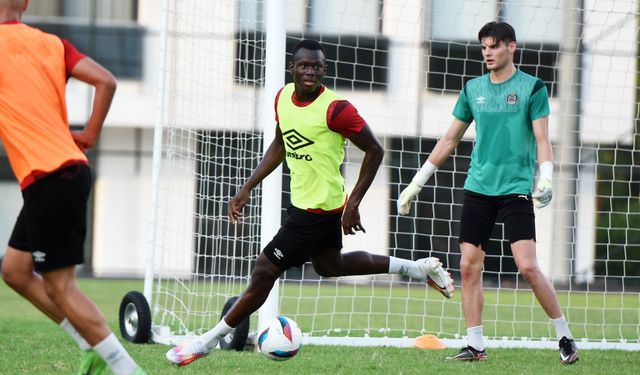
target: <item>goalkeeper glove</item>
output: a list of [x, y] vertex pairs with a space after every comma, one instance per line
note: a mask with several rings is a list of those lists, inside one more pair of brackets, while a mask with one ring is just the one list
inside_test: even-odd
[[551, 182], [553, 170], [553, 164], [549, 161], [544, 161], [540, 166], [540, 175], [539, 180], [537, 184], [537, 189], [532, 196], [536, 208], [542, 208], [547, 206], [550, 202], [553, 194], [552, 189], [552, 182]]
[[421, 191], [422, 188], [423, 187], [412, 181], [401, 193], [397, 202], [398, 213], [404, 215], [408, 214], [410, 210], [411, 203], [415, 196]]
[[404, 215], [409, 213], [412, 200], [414, 199], [421, 190], [423, 186], [426, 182], [436, 170], [437, 168], [434, 164], [427, 160], [413, 178], [411, 183], [402, 191], [397, 202], [398, 213]]

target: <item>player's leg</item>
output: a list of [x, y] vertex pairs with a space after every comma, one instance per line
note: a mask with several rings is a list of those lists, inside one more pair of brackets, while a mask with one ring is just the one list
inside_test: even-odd
[[226, 314], [224, 319], [231, 327], [237, 327], [243, 320], [261, 307], [267, 298], [275, 282], [282, 275], [282, 270], [275, 265], [262, 253], [257, 257], [256, 265], [251, 275], [249, 284], [246, 289]]
[[107, 363], [115, 374], [144, 373], [137, 366], [114, 335], [110, 331], [102, 314], [92, 302], [77, 288], [75, 276], [75, 266], [84, 262], [84, 243], [86, 234], [87, 201], [91, 185], [91, 173], [87, 165], [74, 165], [59, 170], [37, 181], [22, 191], [25, 203], [24, 210], [26, 221], [26, 235], [32, 255], [34, 269], [42, 275], [43, 288], [50, 299], [80, 334]]
[[535, 242], [532, 240], [520, 240], [510, 244], [516, 265], [520, 273], [529, 284], [538, 301], [548, 316], [552, 319], [560, 318], [562, 314], [561, 308], [553, 286], [547, 277], [543, 274], [538, 265], [535, 252]]
[[332, 247], [328, 247], [311, 258], [314, 269], [320, 275], [324, 277], [332, 277], [389, 273], [407, 276], [426, 282], [435, 289], [446, 297], [451, 298], [454, 289], [453, 282], [449, 274], [443, 267], [438, 258], [433, 257], [420, 259], [415, 261], [394, 257], [378, 255], [363, 251], [356, 251], [344, 253], [334, 246], [338, 246], [335, 242]]
[[96, 345], [110, 333], [107, 327], [106, 320], [96, 306], [78, 288], [75, 281], [75, 266], [69, 266], [59, 269], [43, 272], [44, 287], [48, 296], [62, 312], [76, 329], [87, 341], [92, 346]]
[[482, 283], [482, 273], [484, 265], [485, 253], [481, 247], [467, 242], [460, 243], [461, 255], [460, 265], [461, 277], [461, 288], [463, 315], [464, 315], [467, 328], [467, 346], [463, 348], [456, 354], [446, 358], [450, 360], [468, 361], [487, 360], [483, 338], [482, 321], [482, 315], [484, 303], [484, 297]]
[[555, 327], [560, 349], [560, 361], [564, 364], [570, 364], [576, 362], [579, 357], [578, 351], [560, 306], [554, 286], [540, 269], [537, 261], [536, 252], [535, 218], [531, 200], [527, 199], [520, 199], [516, 198], [512, 200], [507, 200], [504, 206], [504, 218], [506, 235], [510, 242], [515, 262], [520, 273], [527, 281], [541, 306], [548, 316]]
[[443, 269], [442, 264], [438, 258], [431, 257], [414, 261], [400, 258], [373, 254], [365, 251], [357, 251], [342, 253], [342, 224], [341, 215], [311, 215], [307, 213], [306, 222], [312, 222], [316, 232], [314, 236], [315, 250], [311, 252], [310, 258], [314, 268], [319, 275], [329, 277], [390, 273], [403, 275], [427, 282], [431, 286], [446, 297], [451, 298], [454, 289], [453, 281], [447, 271]]
[[38, 274], [34, 272], [33, 262], [31, 253], [26, 251], [21, 251], [9, 246], [5, 254], [2, 265], [2, 275], [4, 280], [9, 286], [26, 299], [53, 321], [57, 324], [75, 340], [81, 350], [81, 363], [78, 374], [98, 374], [102, 372], [107, 364], [92, 350], [90, 345], [64, 316], [62, 312], [49, 297], [45, 290], [42, 277]]
[[[327, 277], [335, 277], [351, 275], [362, 275], [387, 273], [389, 269], [390, 257], [386, 256], [378, 255], [363, 251], [355, 251], [343, 254], [339, 248], [329, 246], [310, 259], [315, 270], [320, 276]], [[406, 262], [412, 263], [410, 260]]]
[[15, 291], [34, 305], [39, 310], [52, 320], [59, 324], [64, 318], [63, 314], [50, 298], [45, 291], [42, 277], [34, 272], [32, 257], [31, 253], [26, 251], [21, 251], [9, 246], [6, 251], [2, 264], [2, 275], [4, 282]]
[[69, 321], [106, 362], [114, 374], [132, 374], [138, 369], [137, 365], [111, 331], [108, 326], [105, 317], [97, 307], [77, 286], [75, 276], [75, 266], [68, 266], [49, 271], [43, 272], [43, 279], [44, 287], [49, 297], [63, 313]]
[[24, 207], [19, 215], [11, 235], [3, 264], [3, 279], [9, 286], [26, 299], [57, 324], [75, 340], [81, 350], [81, 363], [78, 374], [98, 374], [106, 368], [106, 363], [95, 353], [87, 342], [78, 332], [49, 297], [44, 288], [44, 284], [41, 276], [35, 272], [31, 251], [25, 250], [30, 248], [28, 238]]
[[483, 360], [487, 359], [484, 346], [482, 326], [482, 314], [484, 303], [484, 299], [482, 283], [482, 273], [484, 266], [485, 253], [488, 241], [498, 213], [498, 209], [493, 197], [486, 196], [465, 191], [465, 194], [460, 222], [460, 232], [459, 236], [461, 256], [460, 264], [462, 291], [462, 306], [467, 328], [467, 347], [463, 348], [456, 354], [446, 358], [450, 360], [470, 361]]
[[289, 209], [287, 221], [257, 258], [255, 267], [251, 275], [249, 285], [223, 318], [211, 329], [204, 334], [181, 343], [168, 351], [165, 355], [168, 361], [179, 366], [184, 366], [208, 355], [226, 335], [230, 333], [247, 317], [258, 309], [264, 303], [276, 281], [286, 269], [304, 264], [316, 245], [317, 228], [304, 211], [296, 209]]
[[256, 265], [251, 274], [249, 285], [226, 314], [215, 327], [198, 337], [186, 341], [169, 350], [166, 354], [167, 361], [179, 366], [184, 366], [208, 355], [226, 335], [230, 333], [245, 319], [260, 308], [267, 298], [275, 282], [281, 275], [283, 271], [270, 260], [263, 251], [257, 258]]

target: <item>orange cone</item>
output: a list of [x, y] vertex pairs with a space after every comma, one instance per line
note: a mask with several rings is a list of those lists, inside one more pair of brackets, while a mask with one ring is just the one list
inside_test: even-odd
[[421, 349], [445, 349], [446, 347], [440, 340], [438, 337], [432, 334], [429, 334], [417, 337], [414, 342], [414, 347]]

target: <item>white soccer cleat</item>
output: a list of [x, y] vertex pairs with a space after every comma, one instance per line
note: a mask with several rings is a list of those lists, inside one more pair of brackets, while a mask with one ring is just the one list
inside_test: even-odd
[[450, 275], [442, 266], [442, 264], [438, 258], [434, 257], [430, 257], [419, 259], [415, 261], [418, 265], [419, 269], [423, 270], [425, 275], [424, 280], [426, 280], [427, 284], [442, 294], [445, 298], [451, 298], [454, 290], [453, 280]]
[[171, 349], [166, 353], [166, 357], [169, 362], [178, 366], [185, 366], [198, 359], [206, 356], [212, 351], [208, 347], [197, 338], [195, 338], [178, 345]]

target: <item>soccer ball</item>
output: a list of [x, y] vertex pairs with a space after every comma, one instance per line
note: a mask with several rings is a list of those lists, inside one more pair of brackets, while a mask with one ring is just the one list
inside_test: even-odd
[[270, 359], [280, 361], [288, 360], [296, 355], [300, 349], [302, 344], [302, 334], [300, 329], [296, 322], [291, 319], [284, 316], [278, 316], [269, 320], [266, 327], [258, 337], [258, 347], [263, 354]]

